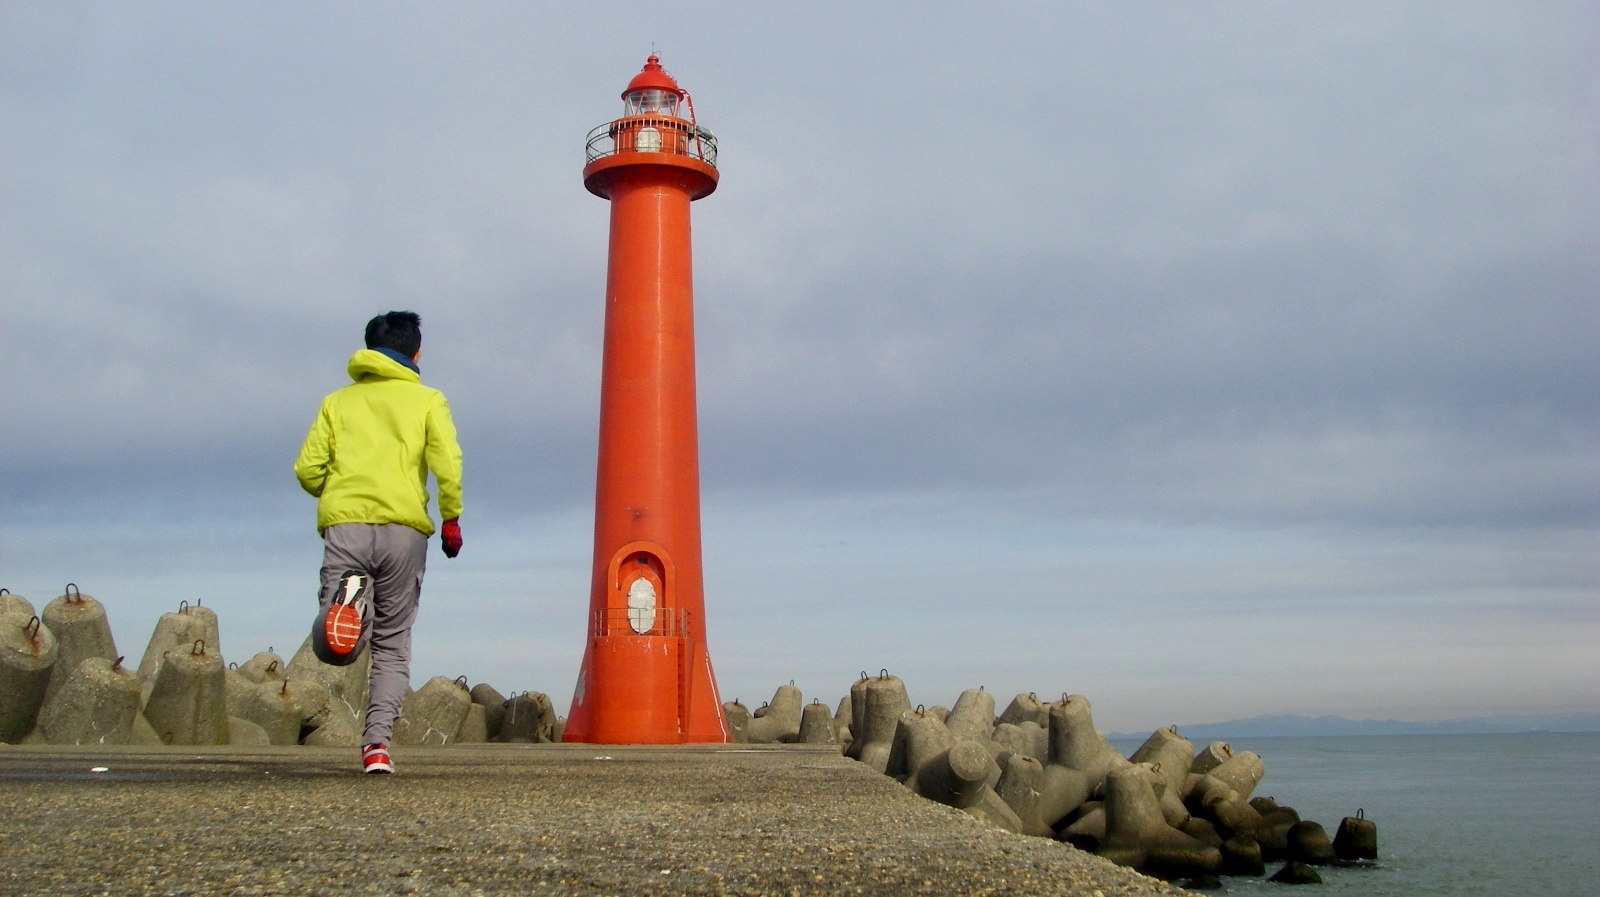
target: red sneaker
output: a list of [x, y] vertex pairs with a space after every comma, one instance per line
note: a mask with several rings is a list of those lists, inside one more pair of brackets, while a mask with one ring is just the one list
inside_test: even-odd
[[323, 624], [323, 635], [329, 651], [341, 658], [352, 654], [359, 644], [363, 630], [364, 598], [370, 578], [363, 573], [351, 570], [341, 578]]
[[394, 771], [392, 761], [386, 744], [371, 744], [363, 747], [361, 753], [363, 772], [367, 774], [390, 774]]

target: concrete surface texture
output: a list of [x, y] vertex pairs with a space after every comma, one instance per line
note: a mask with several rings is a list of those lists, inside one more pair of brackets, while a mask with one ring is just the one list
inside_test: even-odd
[[397, 776], [360, 776], [352, 748], [194, 748], [0, 746], [1, 893], [24, 895], [331, 895], [354, 894], [487, 895], [1074, 895], [1102, 897], [1185, 893], [1064, 844], [1003, 832], [954, 809], [925, 800], [867, 766], [840, 756], [836, 747], [798, 745], [641, 747], [511, 744], [396, 749]]

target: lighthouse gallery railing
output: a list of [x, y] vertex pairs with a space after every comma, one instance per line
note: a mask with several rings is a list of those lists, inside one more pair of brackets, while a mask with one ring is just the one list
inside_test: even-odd
[[[715, 167], [717, 156], [717, 139], [707, 130], [678, 118], [662, 116], [631, 116], [595, 127], [586, 139], [586, 164], [622, 152], [662, 152], [688, 156], [697, 159]], [[647, 149], [635, 136], [647, 129], [653, 129], [662, 137], [657, 148]], [[623, 140], [619, 142], [619, 135], [623, 135]]]

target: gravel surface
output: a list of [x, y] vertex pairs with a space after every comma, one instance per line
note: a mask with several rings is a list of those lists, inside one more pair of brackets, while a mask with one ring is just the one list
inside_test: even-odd
[[47, 748], [0, 746], [0, 895], [388, 895], [1080, 895], [1098, 897], [1186, 893], [1056, 842], [1006, 833], [927, 800], [831, 749], [790, 746], [621, 747], [584, 745], [490, 745], [396, 750], [397, 776], [358, 776], [353, 748]]

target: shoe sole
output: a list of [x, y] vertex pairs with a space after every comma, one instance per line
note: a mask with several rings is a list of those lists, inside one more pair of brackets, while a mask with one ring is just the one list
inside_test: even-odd
[[324, 637], [330, 650], [340, 655], [347, 655], [354, 651], [359, 642], [363, 631], [364, 599], [369, 579], [365, 574], [353, 571], [342, 576], [324, 623]]

